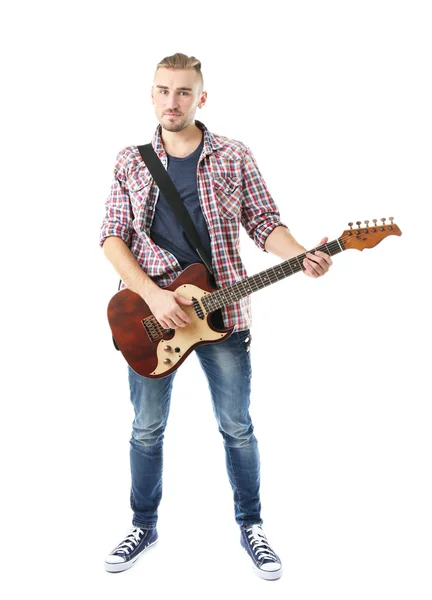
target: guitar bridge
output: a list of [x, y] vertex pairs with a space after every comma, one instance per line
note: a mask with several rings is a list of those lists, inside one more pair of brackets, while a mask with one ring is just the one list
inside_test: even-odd
[[162, 338], [162, 333], [161, 328], [154, 316], [149, 316], [141, 321], [150, 340], [154, 342]]

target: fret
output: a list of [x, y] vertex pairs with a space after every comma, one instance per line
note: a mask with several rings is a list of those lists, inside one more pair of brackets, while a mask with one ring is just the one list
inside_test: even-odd
[[261, 283], [261, 287], [265, 287], [272, 284], [273, 283], [270, 278], [267, 272], [268, 271], [265, 271], [261, 273], [258, 273], [259, 278], [260, 276]]
[[287, 260], [286, 262], [290, 268], [293, 275], [295, 272], [292, 267], [291, 262], [291, 260]]
[[292, 270], [288, 263], [288, 261], [285, 261], [285, 262], [281, 264], [282, 268], [284, 272], [285, 276], [286, 277], [292, 274]]
[[275, 282], [276, 281], [278, 280], [275, 270], [275, 267], [272, 267], [271, 270], [271, 274], [273, 277]]
[[303, 261], [307, 254], [303, 253], [299, 255], [295, 257], [294, 256], [294, 260], [296, 260], [298, 264], [300, 272], [302, 270], [303, 270], [302, 264], [299, 259], [301, 259], [303, 263]]
[[276, 267], [275, 266], [276, 271], [276, 275], [278, 279], [279, 280], [285, 278], [285, 275], [280, 265]]
[[259, 274], [256, 274], [250, 277], [251, 284], [253, 283], [256, 287], [256, 289], [254, 291], [261, 289], [262, 285], [262, 283], [258, 280]]
[[289, 263], [293, 273], [296, 273], [302, 270], [301, 266], [296, 256], [295, 258], [290, 259]]

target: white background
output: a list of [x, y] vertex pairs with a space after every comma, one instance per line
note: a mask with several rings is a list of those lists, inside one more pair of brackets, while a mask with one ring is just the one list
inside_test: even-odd
[[[10, 587], [6, 597], [82, 598], [225, 597], [313, 599], [431, 599], [431, 478], [430, 297], [431, 105], [431, 25], [428, 2], [392, 0], [264, 2], [166, 2], [158, 4], [145, 2], [20, 2], [2, 12], [2, 228], [2, 497], [1, 586]], [[159, 513], [159, 544], [129, 571], [115, 576], [104, 572], [103, 559], [129, 529], [129, 442], [133, 413], [128, 394], [125, 362], [112, 347], [105, 306], [116, 290], [118, 278], [98, 247], [99, 230], [117, 153], [123, 146], [149, 142], [157, 124], [149, 94], [156, 63], [177, 51], [200, 58], [209, 102], [196, 116], [214, 132], [245, 142], [251, 150], [292, 234], [310, 249], [325, 235], [339, 237], [351, 221], [393, 216], [403, 233], [362, 252], [350, 250], [334, 258], [334, 265], [325, 277], [314, 281], [300, 274], [253, 295], [253, 390], [251, 411], [261, 455], [262, 515], [268, 539], [281, 557], [286, 571], [278, 582], [267, 582], [256, 577], [239, 541], [222, 442], [211, 407], [207, 385], [194, 355], [178, 371], [165, 440], [164, 491]], [[242, 242], [244, 260], [250, 275], [279, 262], [277, 257], [259, 251], [245, 233]]]

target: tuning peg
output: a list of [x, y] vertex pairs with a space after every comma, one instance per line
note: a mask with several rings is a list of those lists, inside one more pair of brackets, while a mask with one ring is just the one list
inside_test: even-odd
[[383, 225], [385, 224], [386, 219], [384, 218], [379, 219], [382, 221]]
[[348, 224], [352, 230], [353, 222], [349, 222]]
[[393, 225], [393, 223], [394, 217], [389, 217], [389, 219], [392, 225]]
[[364, 221], [367, 227], [369, 226], [369, 220], [366, 220]]
[[356, 223], [358, 227], [359, 229], [361, 225], [361, 221], [357, 221]]

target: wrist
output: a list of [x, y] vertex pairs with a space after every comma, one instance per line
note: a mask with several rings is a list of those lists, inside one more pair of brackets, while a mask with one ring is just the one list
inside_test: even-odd
[[140, 283], [137, 287], [137, 292], [146, 302], [152, 297], [153, 297], [156, 292], [160, 290], [160, 289], [147, 275]]

